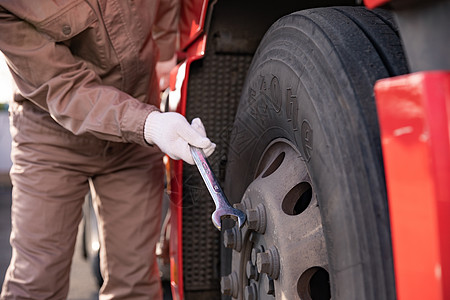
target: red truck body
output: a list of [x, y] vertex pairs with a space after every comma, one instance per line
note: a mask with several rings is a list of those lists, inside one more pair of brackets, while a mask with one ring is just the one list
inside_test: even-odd
[[390, 210], [391, 227], [398, 299], [450, 299], [449, 275], [450, 267], [449, 261], [450, 245], [448, 237], [450, 228], [450, 191], [448, 187], [450, 180], [450, 142], [449, 138], [450, 104], [450, 72], [421, 72], [379, 81], [375, 88], [381, 131]]

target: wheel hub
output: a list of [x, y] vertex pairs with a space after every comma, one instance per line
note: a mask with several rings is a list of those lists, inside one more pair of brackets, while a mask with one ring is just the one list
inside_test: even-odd
[[261, 158], [253, 181], [248, 187], [241, 200], [235, 207], [246, 212], [247, 221], [241, 229], [237, 226], [226, 230], [224, 234], [224, 245], [233, 249], [231, 274], [222, 278], [221, 284], [223, 293], [237, 299], [253, 300], [260, 299], [330, 299], [328, 269], [328, 262], [318, 202], [304, 161], [294, 145], [283, 139], [277, 139], [268, 146]]

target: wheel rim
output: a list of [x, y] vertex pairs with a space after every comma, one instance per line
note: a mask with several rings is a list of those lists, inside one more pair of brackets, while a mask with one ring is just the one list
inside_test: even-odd
[[232, 274], [222, 278], [222, 292], [235, 298], [248, 300], [253, 299], [311, 299], [315, 300], [330, 299], [330, 289], [328, 271], [328, 261], [318, 203], [305, 163], [295, 146], [285, 139], [277, 139], [266, 148], [256, 170], [256, 175], [236, 207], [246, 212], [248, 219], [244, 226], [240, 229], [236, 226], [224, 232], [224, 246], [234, 249], [232, 256]]

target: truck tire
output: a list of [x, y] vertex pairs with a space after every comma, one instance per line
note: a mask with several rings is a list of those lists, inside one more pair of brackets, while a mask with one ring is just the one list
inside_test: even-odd
[[395, 289], [388, 209], [378, 125], [373, 89], [376, 80], [407, 73], [406, 63], [396, 27], [388, 13], [381, 10], [370, 11], [360, 7], [335, 7], [312, 9], [295, 13], [279, 19], [267, 32], [255, 54], [245, 82], [230, 140], [225, 186], [230, 202], [247, 213], [248, 219], [243, 228], [233, 227], [223, 231], [224, 244], [232, 254], [222, 261], [222, 268], [230, 271], [221, 279], [222, 293], [238, 299], [342, 299], [348, 300], [395, 299]]

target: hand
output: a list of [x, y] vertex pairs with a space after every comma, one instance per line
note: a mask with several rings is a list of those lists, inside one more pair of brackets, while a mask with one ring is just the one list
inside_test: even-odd
[[173, 159], [177, 160], [181, 159], [193, 166], [194, 162], [189, 149], [189, 144], [202, 149], [207, 157], [211, 155], [214, 152], [216, 145], [207, 138], [205, 129], [200, 119], [198, 118], [194, 119], [190, 125], [185, 118], [181, 114], [172, 112], [161, 113], [159, 112], [151, 112], [145, 121], [144, 134], [145, 140], [150, 144], [155, 144], [165, 153]]
[[170, 60], [157, 62], [156, 67], [156, 72], [159, 84], [160, 91], [162, 91], [168, 88], [169, 87], [170, 77], [170, 72], [176, 65], [177, 58], [176, 53]]

